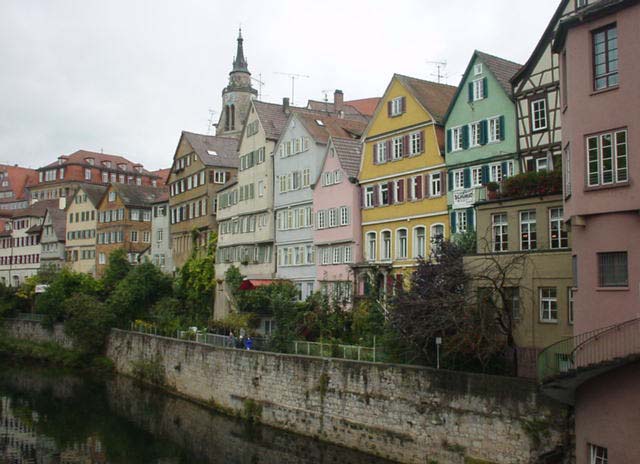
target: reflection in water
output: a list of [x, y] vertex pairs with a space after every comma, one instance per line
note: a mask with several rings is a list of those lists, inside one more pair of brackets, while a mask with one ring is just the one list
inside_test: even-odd
[[390, 462], [353, 451], [266, 427], [250, 425], [242, 421], [217, 414], [197, 405], [142, 386], [128, 378], [117, 376], [100, 379], [33, 367], [12, 368], [0, 364], [0, 464], [141, 463], [177, 464], [182, 463], [265, 464], [323, 463], [358, 464], [363, 463], [382, 464]]

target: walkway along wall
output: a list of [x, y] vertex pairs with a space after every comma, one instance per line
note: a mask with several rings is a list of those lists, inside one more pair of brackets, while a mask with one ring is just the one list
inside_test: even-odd
[[[144, 365], [162, 373], [164, 385], [179, 394], [240, 415], [251, 415], [262, 423], [405, 463], [434, 464], [476, 462], [465, 458], [483, 459], [489, 463], [515, 463], [564, 462], [563, 458], [542, 461], [541, 456], [562, 448], [569, 434], [566, 409], [537, 393], [535, 383], [521, 379], [480, 375], [418, 367], [368, 363], [219, 348], [186, 341], [115, 330], [110, 335], [107, 353], [120, 373], [135, 375]], [[16, 335], [13, 324], [9, 323], [5, 326]]]

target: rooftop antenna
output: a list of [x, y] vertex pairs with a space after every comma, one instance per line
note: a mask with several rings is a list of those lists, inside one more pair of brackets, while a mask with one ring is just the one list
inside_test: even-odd
[[447, 60], [441, 61], [431, 61], [427, 60], [426, 63], [428, 64], [435, 65], [436, 67], [436, 73], [432, 73], [429, 75], [437, 77], [436, 78], [438, 83], [442, 83], [443, 78], [446, 82], [447, 77], [448, 79], [448, 74], [444, 73], [444, 69], [446, 69], [447, 64]]
[[257, 79], [253, 77], [250, 78], [257, 83], [258, 83], [258, 99], [261, 100], [262, 96], [262, 89], [263, 85], [265, 85], [263, 81], [262, 80], [262, 76], [263, 75], [259, 74], [259, 78]]
[[325, 104], [325, 110], [328, 114], [329, 113], [329, 109], [328, 104], [329, 104], [329, 100], [328, 96], [332, 89], [323, 89], [322, 92], [324, 94], [324, 98], [323, 100]]
[[294, 100], [295, 80], [297, 78], [310, 78], [310, 76], [308, 75], [291, 73], [281, 72], [275, 72], [275, 74], [283, 75], [287, 76], [291, 78], [291, 99], [290, 104], [292, 105], [294, 104]]
[[208, 113], [209, 111], [209, 116], [207, 130], [207, 135], [211, 135], [211, 129], [214, 125], [214, 116], [218, 113], [214, 110], [209, 108]]

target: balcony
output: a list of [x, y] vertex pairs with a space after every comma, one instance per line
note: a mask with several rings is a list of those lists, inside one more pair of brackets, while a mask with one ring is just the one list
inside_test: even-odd
[[622, 323], [588, 332], [558, 342], [548, 347], [539, 354], [538, 361], [538, 379], [544, 392], [555, 399], [573, 405], [575, 390], [582, 384], [594, 377], [633, 361], [640, 359], [640, 317]]
[[487, 193], [486, 197], [488, 200], [501, 199], [512, 199], [539, 196], [544, 196], [558, 194], [562, 193], [562, 172], [558, 170], [551, 171], [525, 172], [506, 179], [500, 183], [492, 182], [488, 183], [486, 187]]

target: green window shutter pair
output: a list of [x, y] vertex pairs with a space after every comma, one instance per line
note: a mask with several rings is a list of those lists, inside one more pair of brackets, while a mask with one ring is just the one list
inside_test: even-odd
[[466, 125], [462, 127], [462, 148], [466, 150], [467, 149], [469, 148], [469, 127], [470, 126]]
[[488, 121], [483, 119], [480, 123], [480, 144], [483, 145], [487, 144], [488, 140]]
[[451, 152], [452, 144], [452, 130], [448, 128], [447, 132], [446, 147], [446, 151], [447, 153]]

